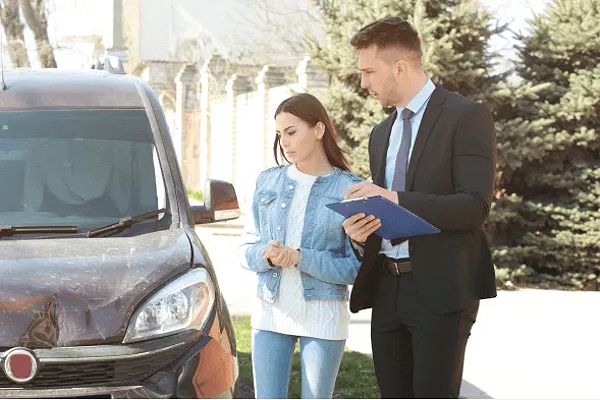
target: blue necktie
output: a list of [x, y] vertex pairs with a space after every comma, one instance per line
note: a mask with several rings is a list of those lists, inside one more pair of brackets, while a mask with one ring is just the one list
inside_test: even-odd
[[406, 182], [406, 174], [408, 166], [408, 159], [412, 134], [412, 128], [410, 120], [415, 113], [405, 107], [400, 114], [403, 125], [402, 135], [400, 147], [396, 159], [393, 180], [391, 189], [395, 191], [404, 191]]

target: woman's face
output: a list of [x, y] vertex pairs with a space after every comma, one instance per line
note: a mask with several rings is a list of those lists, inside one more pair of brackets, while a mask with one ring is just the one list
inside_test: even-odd
[[307, 122], [292, 114], [287, 112], [281, 112], [275, 117], [276, 125], [276, 132], [280, 139], [280, 144], [283, 150], [285, 157], [293, 164], [303, 163], [315, 158], [322, 149], [322, 144], [321, 139], [324, 132], [324, 125], [320, 122], [312, 128]]

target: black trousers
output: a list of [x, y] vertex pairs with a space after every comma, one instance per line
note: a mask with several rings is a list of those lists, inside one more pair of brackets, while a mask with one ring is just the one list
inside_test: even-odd
[[426, 309], [418, 299], [412, 273], [407, 273], [396, 276], [391, 275], [386, 272], [380, 278], [372, 313], [371, 338], [375, 371], [382, 398], [458, 398], [461, 384], [465, 349], [472, 325], [475, 321], [479, 305], [478, 300], [466, 309], [447, 314], [436, 314]]

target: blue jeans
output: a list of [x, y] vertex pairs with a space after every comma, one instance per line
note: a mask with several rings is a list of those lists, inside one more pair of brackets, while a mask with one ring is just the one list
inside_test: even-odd
[[336, 378], [343, 354], [345, 344], [345, 340], [327, 340], [308, 337], [300, 337], [254, 329], [252, 337], [252, 358], [255, 394], [256, 398], [287, 398], [292, 363], [293, 351], [296, 342], [299, 338], [300, 344], [301, 374], [301, 390], [302, 398], [332, 398]]

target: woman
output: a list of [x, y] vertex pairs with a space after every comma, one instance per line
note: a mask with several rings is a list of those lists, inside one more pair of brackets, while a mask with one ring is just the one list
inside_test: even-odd
[[347, 162], [336, 142], [337, 133], [323, 106], [316, 97], [309, 94], [299, 94], [284, 100], [275, 111], [276, 133], [273, 150], [278, 165], [280, 155], [289, 163], [268, 169], [258, 176], [253, 200], [252, 213], [241, 248], [242, 266], [256, 272], [258, 277], [257, 302], [252, 315], [252, 352], [255, 392], [257, 398], [287, 398], [293, 351], [296, 341], [300, 341], [300, 356], [302, 368], [302, 398], [331, 398], [348, 331], [349, 315], [347, 307], [348, 291], [346, 285], [352, 284], [359, 268], [359, 262], [342, 227], [343, 217], [328, 209], [326, 204], [342, 200], [349, 186], [362, 180], [349, 172]]

